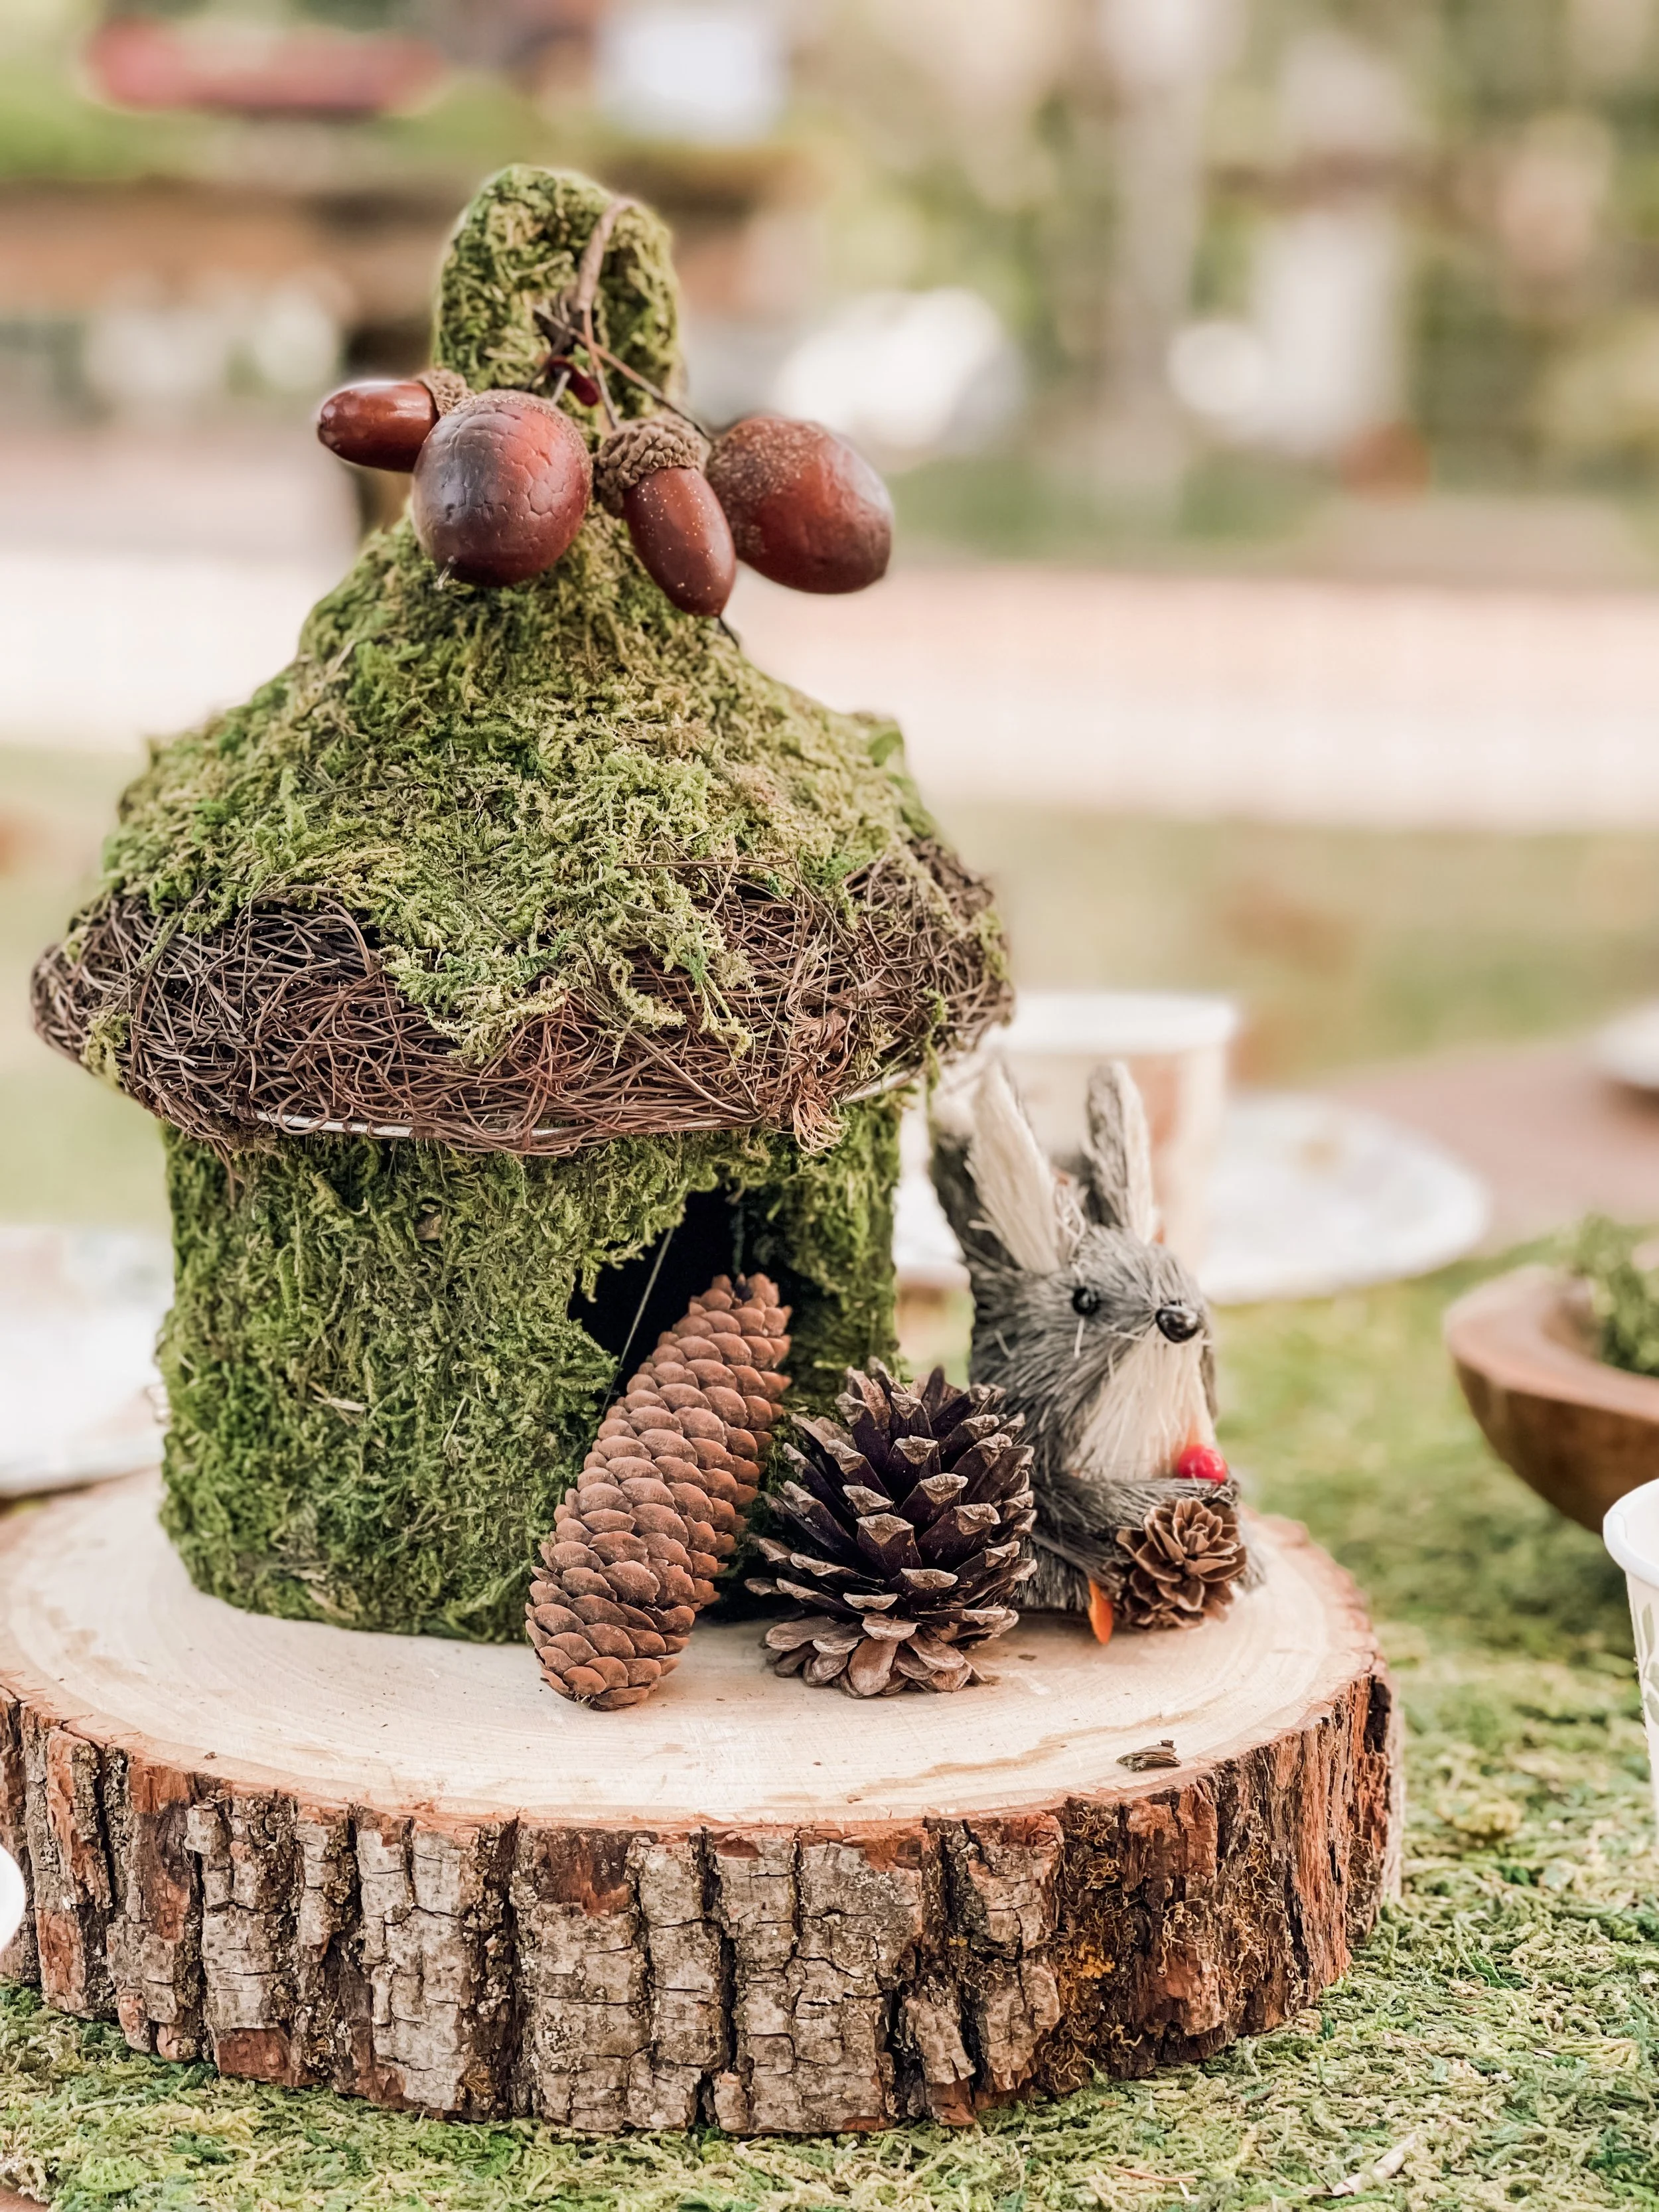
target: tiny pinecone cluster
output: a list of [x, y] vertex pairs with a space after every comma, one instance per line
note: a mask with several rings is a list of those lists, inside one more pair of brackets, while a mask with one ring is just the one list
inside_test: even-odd
[[760, 1480], [762, 1452], [788, 1382], [779, 1365], [788, 1352], [787, 1315], [769, 1279], [758, 1273], [734, 1283], [724, 1277], [696, 1300], [630, 1379], [623, 1398], [607, 1412], [577, 1481], [556, 1510], [555, 1531], [541, 1546], [542, 1571], [532, 1584], [526, 1629], [550, 1684], [562, 1695], [606, 1710], [640, 1704], [679, 1659], [698, 1611], [715, 1596], [714, 1578], [734, 1549]]
[[1152, 1630], [1191, 1628], [1231, 1605], [1235, 1584], [1246, 1565], [1246, 1554], [1233, 1506], [1188, 1497], [1154, 1507], [1139, 1530], [1119, 1529], [1116, 1539], [1127, 1563], [1116, 1601], [1121, 1625], [1133, 1629]]
[[758, 1540], [772, 1575], [748, 1582], [757, 1593], [796, 1599], [805, 1612], [768, 1630], [763, 1640], [775, 1670], [866, 1698], [915, 1689], [951, 1692], [982, 1678], [968, 1650], [1013, 1627], [1019, 1617], [1008, 1598], [1034, 1571], [1024, 1540], [1034, 1522], [1030, 1449], [1020, 1443], [1023, 1419], [1004, 1414], [1000, 1389], [953, 1387], [939, 1368], [914, 1392], [875, 1362], [869, 1376], [850, 1370], [837, 1406], [846, 1425], [798, 1418], [793, 1425], [807, 1449], [784, 1449], [793, 1475], [767, 1499], [777, 1534]]

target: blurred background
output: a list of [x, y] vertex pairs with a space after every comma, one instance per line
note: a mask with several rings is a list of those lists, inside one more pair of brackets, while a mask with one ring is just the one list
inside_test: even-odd
[[[1222, 994], [1237, 1007], [1234, 1079], [1302, 1097], [1296, 1130], [1256, 1128], [1239, 1162], [1334, 1159], [1352, 1121], [1307, 1121], [1309, 1096], [1430, 1140], [1473, 1174], [1441, 1243], [1512, 1242], [1593, 1206], [1659, 1215], [1659, 1130], [1635, 1089], [1606, 1084], [1583, 1037], [1659, 984], [1659, 0], [5, 0], [0, 40], [0, 1219], [161, 1223], [157, 1145], [145, 1115], [50, 1058], [27, 1030], [25, 972], [91, 872], [115, 796], [149, 739], [246, 690], [288, 657], [300, 618], [404, 481], [349, 471], [313, 441], [315, 402], [342, 377], [424, 363], [432, 280], [449, 224], [480, 177], [514, 158], [576, 164], [658, 204], [673, 225], [687, 301], [691, 399], [716, 422], [770, 405], [843, 429], [890, 473], [900, 517], [894, 574], [857, 599], [814, 602], [744, 578], [732, 619], [755, 656], [840, 704], [896, 711], [930, 802], [1000, 891], [1024, 988]], [[1351, 1161], [1353, 1204], [1387, 1206], [1385, 1166]]]

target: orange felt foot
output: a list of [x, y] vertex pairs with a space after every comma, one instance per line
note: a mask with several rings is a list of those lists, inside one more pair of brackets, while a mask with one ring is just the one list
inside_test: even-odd
[[1091, 1583], [1088, 1617], [1097, 1640], [1103, 1646], [1109, 1643], [1114, 1631], [1115, 1617], [1113, 1603], [1108, 1594], [1098, 1586]]

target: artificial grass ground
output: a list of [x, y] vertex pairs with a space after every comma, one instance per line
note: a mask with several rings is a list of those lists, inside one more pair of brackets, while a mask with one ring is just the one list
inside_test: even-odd
[[1366, 1585], [1384, 1633], [1411, 1728], [1407, 1887], [1346, 1979], [1289, 2027], [1196, 2067], [994, 2114], [967, 2135], [915, 2127], [877, 2138], [735, 2142], [713, 2133], [583, 2144], [530, 2123], [477, 2128], [407, 2119], [331, 2097], [222, 2083], [199, 2067], [167, 2067], [128, 2053], [116, 2032], [56, 2019], [21, 1991], [0, 1997], [0, 2174], [74, 2212], [121, 2206], [236, 2212], [1127, 2212], [1301, 2204], [1327, 2197], [1422, 2212], [1659, 2205], [1659, 1885], [1622, 1583], [1595, 1540], [1559, 1520], [1490, 1460], [1454, 1394], [1438, 1340], [1438, 1313], [1467, 1273], [1319, 1304], [1226, 1315], [1226, 1442], [1265, 1505], [1304, 1517]]

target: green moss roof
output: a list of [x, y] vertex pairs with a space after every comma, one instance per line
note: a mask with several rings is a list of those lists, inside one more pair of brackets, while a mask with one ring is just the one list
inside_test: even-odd
[[[833, 713], [755, 669], [720, 626], [675, 611], [641, 569], [621, 525], [595, 508], [567, 556], [532, 583], [497, 591], [454, 584], [421, 552], [406, 522], [370, 541], [346, 579], [313, 611], [294, 662], [247, 702], [164, 747], [128, 794], [106, 853], [107, 890], [138, 894], [191, 929], [209, 929], [256, 897], [306, 906], [337, 898], [369, 924], [397, 985], [468, 1058], [485, 1059], [519, 1023], [574, 988], [599, 993], [619, 1032], [665, 1016], [630, 987], [629, 963], [641, 955], [692, 975], [715, 1026], [740, 958], [702, 911], [705, 893], [733, 877], [831, 896], [851, 873], [886, 854], [924, 880], [909, 841], [931, 828], [903, 775], [892, 726]], [[527, 381], [542, 351], [531, 309], [564, 287], [607, 194], [580, 179], [514, 167], [487, 185], [461, 222], [443, 276], [436, 356], [479, 385]], [[653, 216], [630, 210], [617, 223], [599, 319], [613, 348], [659, 382], [676, 373], [676, 303], [665, 233]], [[973, 927], [996, 957], [994, 924]]]

